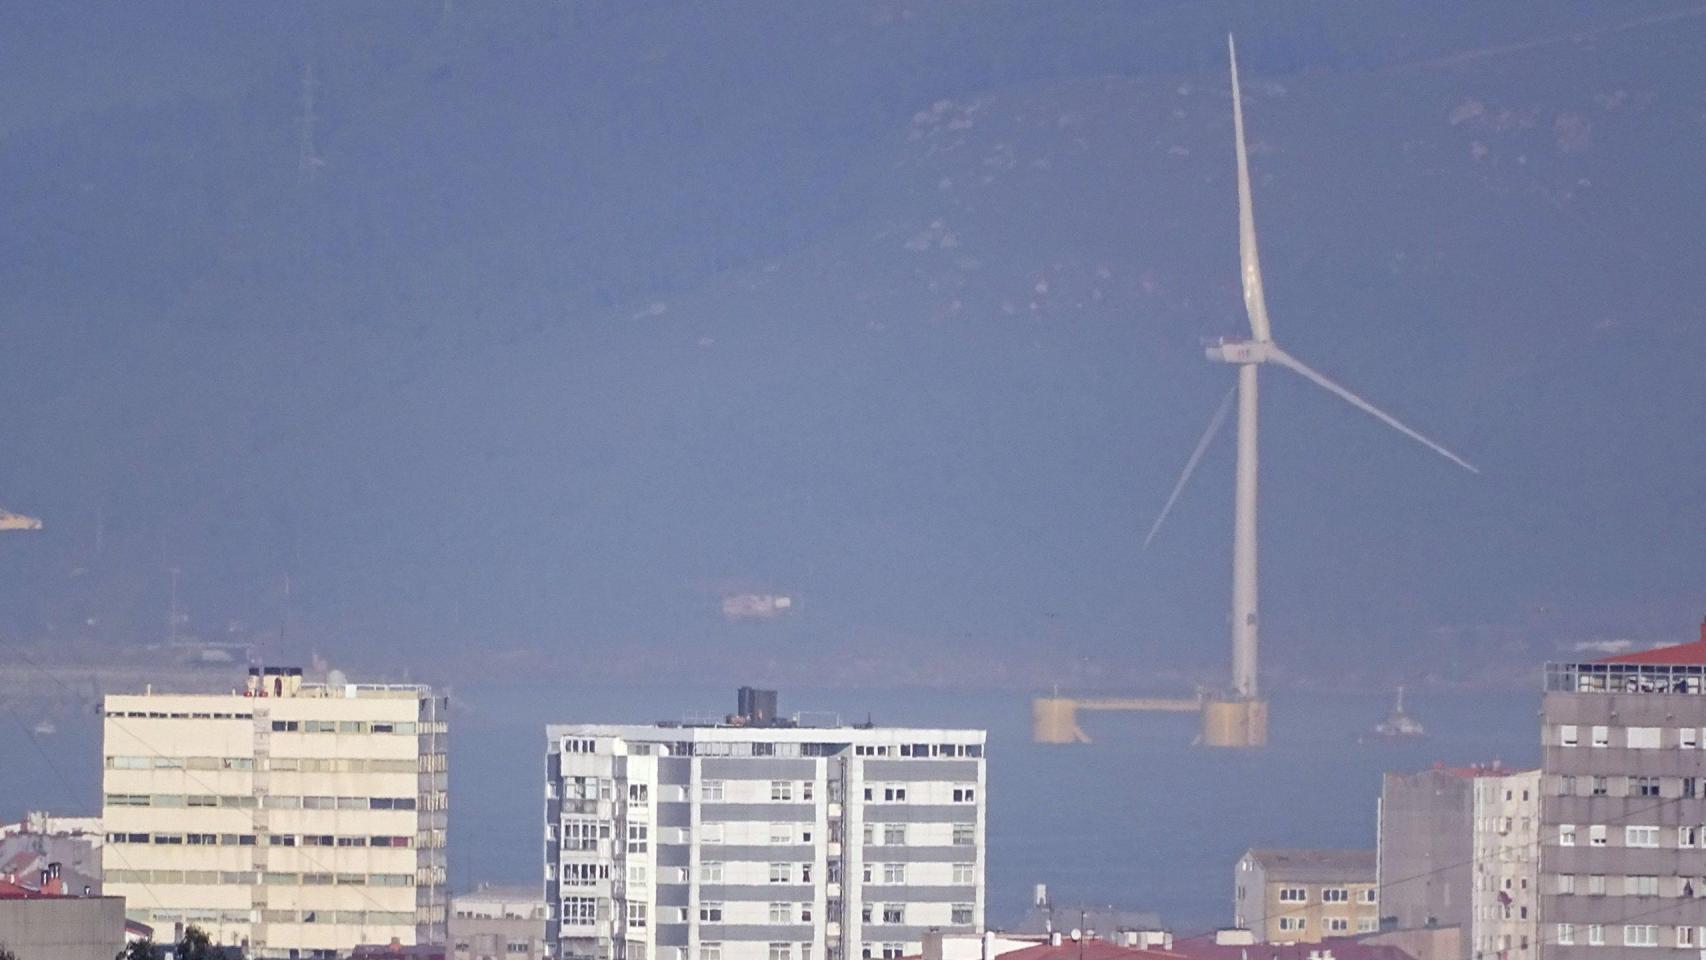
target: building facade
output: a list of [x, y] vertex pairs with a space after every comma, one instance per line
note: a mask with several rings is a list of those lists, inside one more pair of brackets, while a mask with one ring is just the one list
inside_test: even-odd
[[980, 932], [984, 921], [985, 732], [981, 731], [792, 726], [771, 721], [695, 726], [550, 726], [547, 731], [545, 854], [547, 937], [561, 960], [838, 960], [918, 954], [927, 931]]
[[1543, 779], [1540, 848], [1541, 952], [1545, 960], [1646, 955], [1646, 951], [1700, 950], [1706, 930], [1706, 751], [1706, 628], [1700, 641], [1587, 663], [1548, 663], [1542, 709]]
[[1452, 958], [1421, 957], [1417, 960], [1488, 960], [1502, 955], [1509, 960], [1533, 957], [1538, 938], [1538, 877], [1539, 771], [1513, 771], [1496, 764], [1464, 767], [1439, 767], [1413, 774], [1387, 774], [1384, 778], [1379, 814], [1378, 870], [1381, 929], [1401, 931], [1456, 928]]
[[445, 850], [448, 798], [446, 702], [421, 685], [303, 684], [297, 668], [254, 668], [244, 688], [227, 695], [109, 695], [104, 701], [104, 870], [107, 893], [125, 897], [130, 918], [153, 925], [165, 939], [188, 924], [200, 925], [218, 944], [245, 945], [255, 957], [331, 958], [363, 942], [442, 943], [446, 935]]
[[1474, 815], [1471, 922], [1469, 944], [1473, 960], [1534, 960], [1539, 954], [1539, 859], [1541, 771], [1536, 770], [1478, 777], [1474, 782]]
[[1309, 943], [1378, 931], [1380, 914], [1375, 850], [1253, 849], [1246, 852], [1235, 867], [1234, 926], [1248, 930], [1263, 943]]
[[126, 943], [125, 904], [121, 898], [110, 896], [83, 897], [28, 889], [6, 881], [0, 881], [0, 944], [22, 960], [111, 960]]
[[451, 897], [448, 960], [544, 960], [549, 955], [545, 939], [545, 904], [539, 887], [518, 888], [482, 886], [476, 890]]
[[1471, 897], [1475, 813], [1474, 768], [1436, 768], [1410, 774], [1387, 773], [1383, 777], [1378, 816], [1377, 864], [1381, 925], [1399, 930], [1457, 926], [1465, 933], [1460, 941], [1467, 941], [1472, 908]]

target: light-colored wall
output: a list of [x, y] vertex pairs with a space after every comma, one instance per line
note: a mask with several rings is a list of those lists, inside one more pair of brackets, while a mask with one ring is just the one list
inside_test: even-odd
[[[354, 696], [269, 697], [164, 695], [117, 695], [106, 698], [104, 818], [109, 840], [102, 849], [108, 892], [126, 897], [133, 917], [169, 933], [177, 922], [196, 923], [222, 944], [249, 942], [269, 955], [317, 949], [345, 951], [361, 942], [415, 942], [436, 920], [441, 937], [446, 905], [442, 860], [444, 796], [440, 774], [422, 777], [423, 693], [410, 688], [385, 691], [366, 689]], [[409, 798], [415, 810], [286, 808], [282, 797]], [[309, 733], [272, 730], [273, 723], [310, 721], [416, 724], [413, 733]], [[112, 802], [114, 795], [215, 797], [214, 806], [132, 806]], [[183, 836], [186, 842], [172, 844], [112, 842], [113, 836], [132, 834]], [[307, 837], [363, 838], [364, 846], [309, 846], [303, 840]], [[286, 770], [305, 761], [333, 761], [362, 769]], [[372, 837], [408, 837], [407, 847], [372, 847]], [[191, 836], [212, 834], [220, 841], [211, 845], [187, 843]], [[292, 838], [294, 846], [269, 843], [273, 836]], [[135, 758], [144, 758], [155, 765], [135, 770]], [[253, 845], [224, 841], [254, 835]]]
[[115, 896], [90, 898], [61, 898], [0, 901], [0, 943], [22, 960], [111, 960], [124, 944], [124, 901]]
[[[1477, 778], [1475, 796], [1472, 917], [1468, 947], [1472, 953], [1485, 957], [1503, 955], [1509, 960], [1532, 960], [1539, 955], [1539, 888], [1540, 770], [1502, 776]], [[1509, 902], [1499, 898], [1502, 891]]]

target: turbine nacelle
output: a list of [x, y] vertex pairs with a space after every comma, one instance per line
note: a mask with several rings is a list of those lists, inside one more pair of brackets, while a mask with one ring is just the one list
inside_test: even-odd
[[1277, 349], [1271, 341], [1261, 341], [1232, 337], [1223, 337], [1207, 343], [1205, 351], [1208, 359], [1218, 362], [1239, 365], [1266, 363], [1272, 360]]

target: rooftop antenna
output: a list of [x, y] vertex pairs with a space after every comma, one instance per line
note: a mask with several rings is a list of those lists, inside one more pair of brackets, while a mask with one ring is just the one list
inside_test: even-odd
[[[1267, 363], [1290, 370], [1469, 472], [1479, 473], [1473, 465], [1287, 353], [1273, 340], [1260, 265], [1235, 46], [1230, 34], [1228, 40], [1235, 142], [1240, 271], [1243, 299], [1251, 337], [1222, 337], [1207, 347], [1208, 359], [1236, 366], [1237, 431], [1231, 635], [1233, 652], [1231, 687], [1219, 702], [1209, 704], [1209, 710], [1222, 712], [1222, 722], [1204, 725], [1212, 745], [1259, 746], [1266, 742], [1266, 708], [1257, 683], [1258, 648], [1257, 481], [1258, 367]], [[1227, 395], [1192, 454], [1144, 544], [1153, 539], [1225, 418], [1231, 394]]]
[[320, 167], [324, 166], [324, 162], [319, 155], [315, 143], [315, 92], [317, 84], [312, 61], [304, 62], [302, 82], [302, 113], [300, 119], [300, 137], [299, 182], [313, 183]]

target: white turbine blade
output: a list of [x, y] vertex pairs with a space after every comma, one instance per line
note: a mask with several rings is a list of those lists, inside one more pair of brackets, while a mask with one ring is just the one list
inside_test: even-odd
[[1233, 104], [1236, 149], [1241, 274], [1243, 297], [1254, 340], [1266, 342], [1272, 340], [1259, 260], [1256, 231], [1254, 222], [1235, 45], [1230, 33], [1228, 38]]
[[1345, 388], [1335, 383], [1276, 346], [1270, 348], [1269, 359], [1296, 372], [1317, 385], [1331, 392], [1389, 426], [1472, 473], [1480, 473], [1477, 468], [1434, 441], [1424, 436]]
[[1158, 517], [1154, 522], [1143, 543], [1146, 550], [1185, 488], [1196, 467], [1228, 415], [1237, 389], [1236, 381], [1222, 401], [1204, 433], [1186, 463], [1183, 470]]

